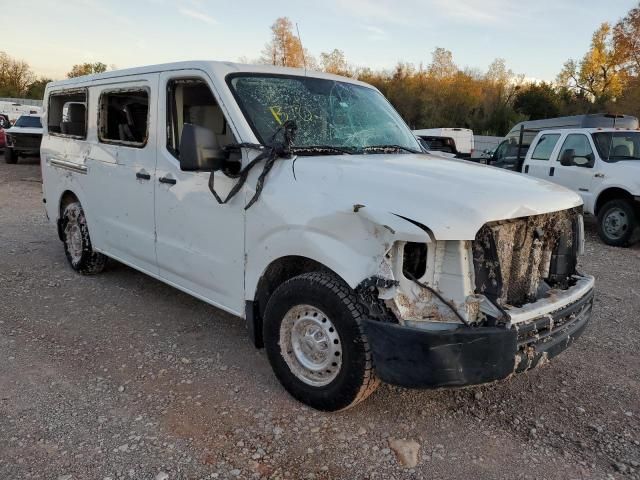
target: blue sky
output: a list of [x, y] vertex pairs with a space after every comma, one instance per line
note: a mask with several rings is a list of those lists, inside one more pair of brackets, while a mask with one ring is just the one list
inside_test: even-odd
[[287, 16], [299, 25], [304, 46], [314, 55], [337, 48], [342, 48], [351, 64], [376, 68], [392, 68], [399, 60], [417, 64], [428, 63], [435, 46], [452, 50], [456, 64], [484, 70], [494, 58], [504, 58], [513, 71], [534, 79], [553, 80], [567, 58], [580, 58], [588, 47], [592, 33], [602, 21], [615, 22], [637, 4], [637, 0], [326, 0], [319, 1], [291, 0], [104, 0], [0, 0], [3, 40], [0, 49], [15, 57], [26, 60], [39, 75], [60, 78], [75, 64], [87, 61], [100, 61], [120, 68], [179, 60], [195, 59], [236, 60], [242, 57], [256, 59], [269, 37], [269, 27], [278, 16]]

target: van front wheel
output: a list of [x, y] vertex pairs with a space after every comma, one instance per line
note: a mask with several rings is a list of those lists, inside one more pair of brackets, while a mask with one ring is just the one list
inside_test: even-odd
[[638, 225], [634, 206], [628, 201], [621, 199], [616, 199], [609, 201], [602, 206], [598, 214], [598, 232], [600, 237], [606, 244], [614, 246], [628, 246], [635, 229]]
[[65, 253], [67, 259], [72, 268], [82, 274], [90, 275], [100, 273], [104, 268], [107, 258], [106, 256], [93, 250], [84, 212], [79, 202], [73, 202], [66, 206], [62, 215], [61, 227]]
[[276, 376], [288, 392], [299, 401], [319, 410], [334, 411], [346, 409], [367, 398], [380, 385], [374, 371], [371, 352], [361, 326], [363, 311], [353, 291], [343, 281], [331, 274], [314, 272], [295, 277], [280, 285], [268, 300], [264, 316], [264, 342], [268, 357]]

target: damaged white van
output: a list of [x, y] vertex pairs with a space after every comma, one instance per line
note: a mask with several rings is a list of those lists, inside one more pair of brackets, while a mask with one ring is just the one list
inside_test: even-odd
[[277, 377], [292, 396], [318, 409], [333, 411], [351, 407], [372, 393], [380, 381], [416, 388], [456, 387], [494, 381], [539, 365], [565, 349], [582, 333], [591, 316], [594, 279], [575, 268], [583, 243], [582, 202], [579, 196], [563, 187], [500, 169], [420, 153], [416, 138], [380, 92], [365, 83], [332, 75], [292, 69], [213, 62], [186, 62], [115, 71], [48, 84], [45, 95], [45, 130], [41, 148], [44, 198], [48, 217], [55, 221], [70, 267], [83, 274], [99, 273], [111, 257], [246, 320], [253, 343], [264, 347]]

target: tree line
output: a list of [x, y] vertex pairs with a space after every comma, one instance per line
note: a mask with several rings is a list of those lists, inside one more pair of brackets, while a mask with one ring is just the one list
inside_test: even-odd
[[[53, 80], [46, 77], [37, 77], [27, 62], [12, 57], [5, 52], [0, 51], [0, 97], [39, 99], [43, 99], [46, 84]], [[95, 73], [100, 73], [107, 70], [107, 65], [100, 62], [93, 63], [85, 63], [74, 65], [71, 70], [66, 74], [68, 78]]]
[[[583, 57], [566, 61], [554, 82], [532, 82], [510, 70], [503, 59], [495, 59], [485, 71], [457, 66], [451, 51], [439, 47], [432, 52], [430, 63], [417, 65], [401, 62], [388, 71], [352, 66], [341, 49], [336, 48], [319, 54], [317, 58], [304, 48], [290, 18], [280, 17], [272, 24], [270, 37], [256, 62], [289, 67], [304, 67], [356, 78], [376, 86], [390, 101], [412, 128], [451, 127], [472, 128], [477, 134], [504, 135], [517, 121], [587, 113], [604, 112], [631, 114], [640, 117], [640, 3], [614, 25], [605, 22], [594, 32], [590, 46]], [[0, 51], [0, 96], [35, 98], [41, 99], [48, 79], [36, 77], [27, 63]], [[68, 78], [107, 70], [103, 62], [76, 64], [67, 74]]]
[[526, 81], [524, 75], [515, 73], [508, 68], [504, 59], [495, 59], [485, 71], [459, 67], [455, 62], [451, 51], [436, 47], [428, 64], [399, 63], [391, 70], [375, 70], [351, 66], [340, 49], [321, 53], [317, 60], [303, 48], [290, 20], [286, 17], [278, 18], [271, 28], [271, 37], [258, 61], [279, 66], [304, 67], [352, 77], [376, 86], [390, 101], [412, 128], [455, 127], [472, 128], [477, 134], [504, 135], [516, 122], [568, 115], [602, 112], [630, 114], [640, 117], [640, 3], [614, 25], [603, 23], [594, 33], [588, 50], [580, 60], [570, 59], [566, 61], [554, 82], [538, 82]]

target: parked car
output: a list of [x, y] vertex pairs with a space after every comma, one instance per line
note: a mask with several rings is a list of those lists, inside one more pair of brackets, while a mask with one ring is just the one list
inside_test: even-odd
[[12, 127], [6, 131], [5, 162], [10, 164], [17, 163], [19, 156], [38, 155], [42, 138], [43, 129], [41, 122], [41, 116], [29, 114], [20, 116]]
[[561, 117], [521, 122], [515, 125], [506, 136], [504, 141], [500, 143], [487, 163], [491, 165], [521, 172], [524, 159], [533, 140], [540, 131], [552, 129], [598, 128], [620, 128], [637, 129], [639, 125], [637, 117], [627, 115], [609, 114], [601, 113], [597, 114], [591, 114]]
[[0, 127], [0, 151], [2, 151], [5, 149], [6, 145], [6, 134], [4, 129]]
[[436, 150], [432, 149], [431, 143], [419, 137], [415, 137], [422, 148], [422, 151], [431, 155], [436, 155], [443, 158], [456, 158], [455, 154], [436, 149]]
[[537, 134], [525, 159], [523, 172], [529, 175], [547, 180], [567, 187], [577, 192], [583, 199], [585, 212], [597, 216], [599, 237], [607, 244], [617, 246], [628, 246], [634, 239], [640, 217], [640, 130], [604, 128], [582, 128], [584, 129], [545, 130]]
[[83, 275], [100, 273], [109, 256], [245, 320], [252, 340], [257, 347], [264, 346], [277, 378], [295, 398], [315, 408], [332, 411], [351, 407], [372, 393], [380, 381], [415, 388], [459, 387], [502, 379], [542, 364], [564, 350], [582, 333], [591, 316], [594, 278], [576, 270], [576, 260], [583, 249], [582, 202], [577, 194], [556, 185], [478, 164], [422, 154], [416, 138], [382, 94], [372, 86], [349, 78], [297, 69], [195, 61], [129, 69], [49, 83], [45, 91], [46, 123], [41, 150], [44, 200], [48, 218], [55, 222], [70, 267]]
[[504, 137], [480, 135], [474, 135], [474, 147], [471, 154], [471, 158], [475, 160], [482, 159], [490, 158], [496, 149], [504, 139]]
[[10, 119], [9, 119], [8, 115], [0, 113], [0, 129], [7, 129], [11, 127]]
[[441, 151], [454, 154], [457, 158], [470, 158], [474, 149], [474, 138], [472, 130], [463, 128], [436, 128], [434, 129], [422, 129], [413, 131], [414, 135], [429, 144], [429, 150], [434, 151]]

